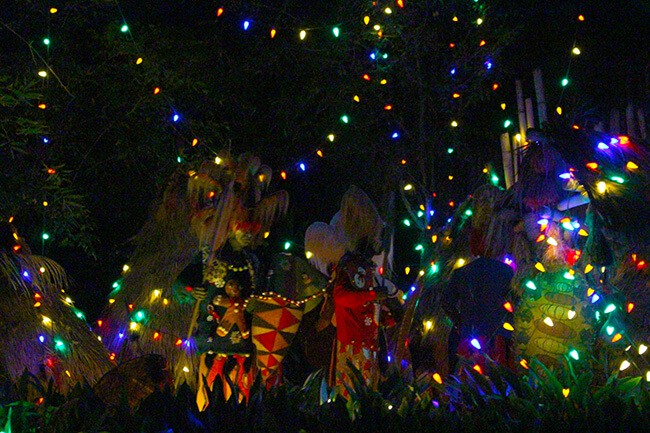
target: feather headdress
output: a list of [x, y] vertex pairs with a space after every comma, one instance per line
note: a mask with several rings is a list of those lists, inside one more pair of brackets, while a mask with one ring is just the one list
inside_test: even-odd
[[[321, 222], [315, 222], [308, 227], [305, 236], [305, 247], [307, 252], [311, 253], [310, 262], [323, 273], [329, 275], [331, 269], [347, 251], [355, 251], [359, 246], [359, 242], [365, 238], [379, 242], [383, 227], [383, 222], [376, 208], [373, 203], [363, 190], [352, 185], [344, 195], [341, 202], [341, 208], [328, 224]], [[384, 258], [378, 256], [373, 260], [381, 262]]]

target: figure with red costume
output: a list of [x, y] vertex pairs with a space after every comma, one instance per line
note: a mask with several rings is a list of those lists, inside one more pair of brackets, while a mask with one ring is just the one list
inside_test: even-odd
[[350, 364], [360, 371], [367, 385], [376, 389], [380, 376], [378, 355], [379, 349], [379, 331], [382, 324], [382, 311], [390, 315], [387, 300], [393, 301], [392, 312], [397, 313], [401, 306], [395, 298], [398, 292], [395, 286], [381, 275], [377, 262], [384, 263], [381, 247], [383, 224], [373, 204], [363, 191], [353, 185], [343, 197], [341, 208], [329, 224], [318, 222], [311, 225], [306, 232], [306, 249], [313, 254], [312, 263], [323, 272], [329, 273], [331, 279], [328, 297], [321, 311], [321, 329], [330, 324], [336, 326], [336, 340], [332, 355], [329, 378], [331, 385], [340, 385], [343, 395], [347, 394], [344, 385], [352, 386]]

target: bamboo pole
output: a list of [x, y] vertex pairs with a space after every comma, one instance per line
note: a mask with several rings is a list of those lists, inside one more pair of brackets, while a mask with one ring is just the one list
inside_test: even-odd
[[506, 133], [501, 134], [501, 146], [503, 166], [506, 188], [509, 189], [513, 185], [515, 177], [514, 172], [514, 161], [512, 147], [509, 133], [505, 132]]
[[626, 109], [626, 123], [627, 135], [631, 137], [637, 137], [636, 125], [635, 118], [634, 108], [632, 102], [628, 102]]
[[526, 98], [525, 101], [526, 117], [526, 121], [527, 129], [535, 128], [535, 124], [534, 113], [533, 107], [532, 98]]
[[619, 134], [620, 132], [620, 114], [618, 109], [612, 109], [610, 113], [609, 126], [609, 133], [614, 134]]
[[520, 79], [515, 81], [516, 92], [516, 96], [518, 112], [519, 128], [519, 132], [522, 141], [525, 141], [526, 123], [526, 116], [524, 102], [522, 86]]
[[543, 85], [542, 74], [541, 69], [535, 69], [533, 72], [535, 88], [536, 97], [537, 101], [538, 115], [540, 125], [543, 125], [547, 120], [547, 110], [544, 92]]
[[644, 111], [642, 108], [638, 108], [637, 111], [638, 122], [639, 130], [639, 137], [644, 140], [647, 138], [647, 130]]

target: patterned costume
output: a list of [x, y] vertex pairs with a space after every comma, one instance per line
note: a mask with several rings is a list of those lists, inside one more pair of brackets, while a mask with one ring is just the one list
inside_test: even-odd
[[395, 299], [393, 304], [379, 302], [389, 295], [398, 295], [395, 286], [377, 273], [377, 263], [383, 263], [385, 256], [379, 253], [382, 242], [383, 223], [373, 203], [363, 191], [353, 185], [343, 197], [340, 212], [335, 215], [330, 224], [315, 222], [307, 229], [305, 245], [307, 251], [312, 254], [311, 262], [324, 273], [331, 274], [331, 292], [321, 311], [321, 318], [317, 327], [324, 331], [330, 323], [336, 327], [336, 343], [330, 366], [329, 380], [331, 385], [341, 385], [341, 394], [348, 395], [343, 385], [352, 386], [353, 382], [350, 377], [349, 361], [359, 371], [368, 386], [376, 388], [380, 374], [378, 357], [379, 341], [380, 313], [387, 312], [387, 322], [391, 319], [390, 314], [401, 312], [401, 304]]
[[357, 253], [346, 253], [337, 266], [332, 297], [334, 302], [335, 312], [337, 346], [336, 353], [336, 383], [341, 384], [345, 382], [349, 383], [349, 377], [350, 372], [347, 363], [351, 362], [362, 374], [368, 386], [375, 387], [379, 378], [379, 366], [377, 358], [380, 306], [376, 301], [378, 293], [373, 290], [376, 264]]
[[233, 392], [224, 376], [228, 376], [244, 398], [248, 399], [254, 371], [251, 360], [254, 350], [251, 337], [251, 314], [245, 311], [246, 305], [256, 286], [257, 258], [244, 248], [233, 248], [232, 243], [226, 243], [217, 256], [207, 263], [208, 255], [203, 253], [201, 260], [196, 260], [185, 269], [174, 284], [175, 298], [181, 303], [196, 302], [192, 293], [198, 286], [207, 289], [207, 296], [200, 303], [196, 330], [194, 336], [197, 349], [201, 356], [199, 367], [199, 405], [208, 404], [208, 390], [212, 392], [215, 381], [218, 377], [222, 379], [224, 396], [227, 400]]

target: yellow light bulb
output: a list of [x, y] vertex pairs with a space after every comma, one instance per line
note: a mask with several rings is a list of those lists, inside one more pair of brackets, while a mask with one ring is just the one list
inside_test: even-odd
[[501, 107], [502, 110], [505, 110], [506, 109], [506, 105], [505, 103], [501, 103], [500, 107]]
[[47, 72], [44, 70], [42, 70], [38, 72], [38, 74], [39, 76], [44, 78], [47, 77]]
[[442, 384], [442, 379], [439, 373], [434, 373], [432, 377], [438, 384]]
[[601, 181], [597, 183], [597, 191], [602, 194], [604, 194], [605, 193], [607, 189], [607, 184], [603, 181]]
[[572, 50], [572, 54], [576, 55], [580, 55], [581, 53], [580, 49], [578, 47], [574, 47]]
[[556, 109], [556, 111], [558, 115], [562, 115], [562, 107], [558, 106]]
[[554, 326], [553, 320], [549, 317], [546, 317], [543, 321], [547, 326], [552, 327]]
[[451, 126], [453, 127], [457, 127], [458, 126], [458, 122], [454, 120], [454, 121], [451, 122]]
[[306, 251], [306, 253], [305, 254], [307, 259], [310, 259], [313, 255], [314, 254], [310, 251]]
[[360, 99], [358, 95], [355, 95], [353, 98], [355, 102], [360, 102]]
[[639, 356], [645, 353], [647, 351], [648, 347], [646, 345], [642, 344], [641, 344], [638, 349]]
[[408, 267], [405, 267], [404, 271], [407, 276], [409, 274], [411, 269], [409, 268], [411, 267], [406, 266]]
[[626, 360], [623, 360], [619, 368], [620, 371], [623, 371], [631, 366], [630, 362]]
[[335, 138], [335, 135], [333, 134], [329, 134], [327, 137], [330, 142], [333, 142]]
[[626, 164], [626, 168], [630, 171], [632, 171], [638, 169], [639, 167], [637, 164], [631, 161], [630, 161]]
[[384, 10], [385, 13], [388, 14], [392, 14], [392, 9], [390, 7], [386, 7]]
[[510, 323], [506, 322], [503, 324], [503, 328], [509, 331], [514, 331], [514, 328]]
[[303, 29], [300, 33], [300, 39], [303, 40], [304, 40], [307, 34], [308, 33], [304, 30]]
[[49, 12], [52, 14], [54, 14], [58, 12], [58, 9], [53, 7], [51, 8], [50, 8]]
[[136, 60], [136, 64], [138, 65], [142, 63], [143, 61], [144, 60], [140, 57]]
[[368, 16], [364, 16], [364, 19], [363, 20], [365, 25], [368, 25], [370, 21], [370, 17]]

